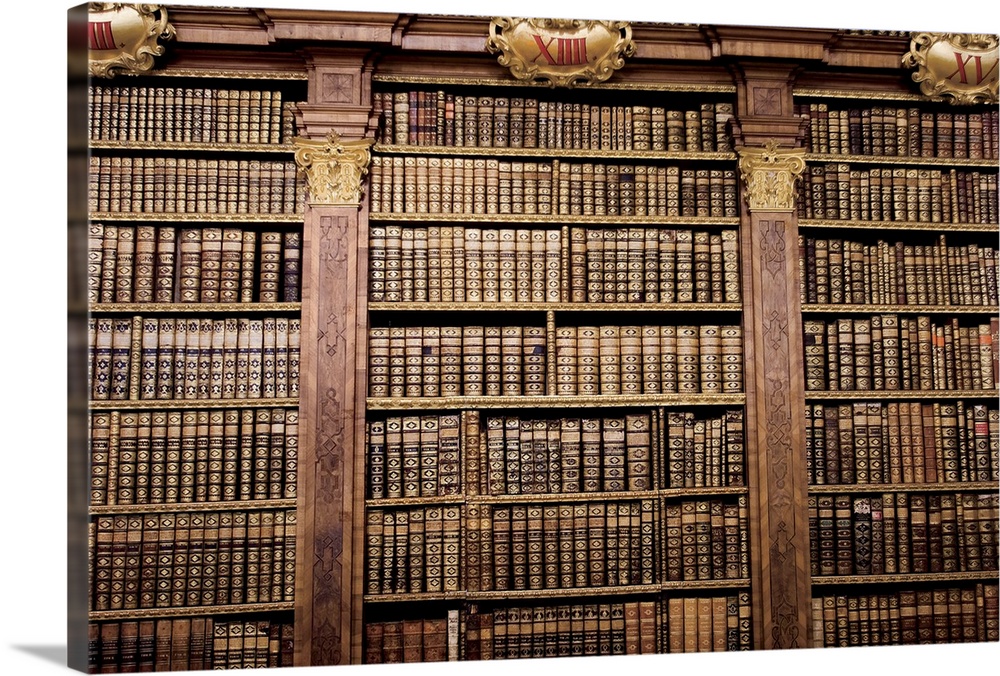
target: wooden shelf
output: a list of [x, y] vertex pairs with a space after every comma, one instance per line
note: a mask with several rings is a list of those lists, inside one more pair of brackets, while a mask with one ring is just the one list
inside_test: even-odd
[[987, 159], [973, 159], [877, 155], [822, 154], [816, 153], [807, 153], [804, 159], [808, 162], [821, 163], [858, 163], [882, 165], [924, 165], [937, 167], [944, 166], [996, 168], [996, 161]]
[[540, 302], [369, 302], [368, 309], [373, 312], [430, 311], [487, 311], [491, 312], [504, 311], [550, 311], [565, 312], [616, 311], [639, 312], [643, 311], [672, 312], [738, 312], [742, 310], [741, 303], [632, 303]]
[[737, 158], [734, 152], [684, 151], [600, 150], [553, 148], [472, 147], [462, 146], [410, 145], [376, 144], [371, 151], [381, 154], [417, 155], [439, 155], [524, 157], [583, 158], [591, 160], [612, 159], [642, 160], [709, 161], [724, 161], [735, 162]]
[[168, 313], [249, 313], [265, 312], [286, 313], [301, 313], [302, 304], [298, 302], [288, 302], [262, 303], [258, 302], [238, 303], [223, 303], [94, 303], [89, 305], [90, 312], [102, 314], [121, 313], [135, 314]]
[[798, 226], [807, 228], [820, 227], [851, 229], [884, 230], [924, 230], [945, 232], [997, 232], [1000, 228], [1000, 224], [982, 223], [946, 223], [903, 221], [870, 221], [846, 219], [798, 219]]
[[950, 492], [995, 491], [997, 487], [997, 482], [988, 482], [914, 483], [846, 484], [822, 485], [809, 485], [808, 494], [837, 494], [901, 492]]
[[101, 221], [156, 221], [166, 223], [183, 222], [232, 223], [303, 224], [303, 214], [249, 213], [204, 213], [172, 212], [98, 212], [89, 213], [90, 222]]
[[892, 390], [806, 391], [805, 396], [806, 401], [843, 400], [916, 400], [963, 399], [997, 399], [1000, 394], [996, 388], [991, 390]]
[[739, 217], [628, 216], [587, 215], [529, 214], [472, 214], [440, 213], [377, 212], [369, 214], [369, 222], [389, 222], [393, 221], [412, 222], [456, 222], [479, 223], [530, 223], [559, 225], [566, 224], [578, 224], [607, 225], [612, 222], [617, 226], [640, 225], [670, 227], [690, 225], [703, 227], [722, 226], [736, 226], [740, 224]]
[[941, 582], [996, 579], [998, 574], [997, 570], [986, 570], [949, 573], [923, 573], [901, 574], [864, 575], [824, 576], [815, 576], [811, 578], [813, 585], [846, 585], [869, 584], [893, 584], [923, 582]]
[[[530, 82], [508, 78], [456, 77], [438, 76], [411, 76], [379, 74], [375, 73], [371, 78], [375, 82], [411, 84], [425, 84], [445, 86], [512, 87], [532, 89], [552, 90], [547, 84]], [[622, 79], [588, 84], [587, 90], [629, 90], [686, 93], [719, 93], [736, 94], [736, 89], [734, 85], [686, 84], [662, 82], [627, 82]]]
[[427, 505], [445, 505], [464, 504], [468, 499], [462, 494], [447, 496], [410, 497], [388, 498], [381, 498], [377, 499], [369, 498], [365, 500], [365, 507], [376, 508], [405, 507]]
[[173, 409], [239, 408], [288, 407], [296, 407], [300, 404], [298, 398], [262, 398], [258, 399], [173, 399], [135, 400], [131, 399], [115, 400], [91, 400], [88, 407], [93, 410]]
[[804, 313], [823, 313], [834, 314], [857, 313], [889, 313], [912, 314], [997, 314], [1000, 308], [993, 306], [934, 305], [867, 304], [803, 304], [800, 309]]
[[677, 488], [657, 489], [646, 491], [611, 491], [572, 493], [547, 493], [484, 495], [468, 495], [462, 494], [450, 496], [412, 497], [369, 499], [364, 500], [366, 507], [375, 508], [407, 507], [411, 506], [449, 504], [487, 504], [575, 502], [648, 499], [665, 497], [670, 498], [700, 497], [749, 494], [748, 487], [692, 487], [690, 488]]
[[271, 499], [240, 501], [195, 502], [116, 505], [92, 505], [89, 509], [90, 515], [113, 514], [136, 514], [186, 512], [200, 512], [233, 511], [267, 509], [287, 509], [296, 507], [296, 499]]
[[575, 396], [476, 396], [391, 398], [369, 397], [367, 401], [367, 410], [424, 410], [457, 409], [532, 408], [571, 408], [594, 407], [649, 406], [665, 406], [669, 407], [694, 406], [743, 405], [746, 397], [740, 394], [695, 394], [689, 395], [669, 394], [603, 395]]
[[105, 150], [175, 151], [220, 152], [278, 153], [289, 154], [294, 153], [294, 146], [285, 144], [190, 142], [90, 140], [89, 145], [90, 149]]
[[90, 621], [101, 621], [123, 619], [136, 619], [174, 617], [199, 617], [217, 615], [226, 615], [293, 611], [294, 607], [294, 602], [281, 602], [277, 603], [263, 603], [213, 606], [157, 608], [99, 611], [89, 611], [89, 617]]

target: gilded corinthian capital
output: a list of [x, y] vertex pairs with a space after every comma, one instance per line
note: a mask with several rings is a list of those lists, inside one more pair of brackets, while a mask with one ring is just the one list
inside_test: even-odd
[[359, 206], [361, 199], [361, 182], [367, 172], [371, 157], [370, 146], [374, 143], [373, 139], [361, 139], [344, 142], [336, 131], [331, 131], [323, 141], [298, 137], [293, 140], [295, 147], [295, 160], [300, 170], [304, 171], [308, 179], [309, 203], [338, 206]]
[[775, 140], [771, 139], [762, 147], [745, 147], [738, 149], [739, 159], [739, 168], [747, 190], [747, 200], [751, 211], [792, 211], [795, 207], [795, 181], [805, 168], [804, 148], [779, 148]]

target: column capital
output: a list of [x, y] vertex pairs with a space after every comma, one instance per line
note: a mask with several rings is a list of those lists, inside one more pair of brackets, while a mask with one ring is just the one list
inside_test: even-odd
[[295, 150], [294, 156], [297, 166], [307, 175], [309, 203], [313, 205], [344, 206], [360, 206], [361, 198], [362, 179], [367, 173], [371, 157], [370, 147], [375, 141], [369, 138], [345, 141], [336, 131], [331, 130], [324, 139], [311, 139], [300, 137], [293, 139]]
[[779, 147], [777, 140], [771, 138], [762, 146], [744, 146], [737, 149], [739, 159], [738, 166], [747, 189], [746, 195], [750, 211], [793, 211], [795, 207], [795, 182], [806, 167], [803, 148]]

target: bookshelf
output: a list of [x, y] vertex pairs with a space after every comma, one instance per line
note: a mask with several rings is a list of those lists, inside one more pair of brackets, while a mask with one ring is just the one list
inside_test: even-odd
[[920, 95], [899, 69], [909, 34], [777, 29], [635, 24], [638, 51], [606, 83], [554, 89], [518, 81], [483, 49], [488, 18], [187, 7], [176, 15], [177, 41], [153, 74], [92, 81], [87, 299], [91, 333], [91, 668], [125, 671], [133, 662], [176, 669], [267, 664], [297, 666], [981, 641], [996, 641], [998, 387], [996, 105], [951, 106]]
[[800, 290], [806, 366], [806, 415], [814, 646], [844, 646], [983, 641], [995, 623], [997, 560], [997, 401], [996, 171], [996, 110], [883, 99], [876, 93], [831, 98], [812, 90], [795, 99], [802, 116], [810, 121], [806, 144], [810, 178], [800, 189]]
[[302, 206], [289, 140], [294, 134], [290, 103], [304, 94], [299, 83], [256, 79], [233, 71], [204, 78], [149, 76], [91, 81], [88, 101], [91, 113], [87, 286], [90, 357], [90, 543], [89, 668], [94, 671], [174, 670], [291, 665], [295, 587]]

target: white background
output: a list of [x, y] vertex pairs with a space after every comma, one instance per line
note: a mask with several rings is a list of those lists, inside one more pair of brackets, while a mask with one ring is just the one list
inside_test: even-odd
[[[6, 675], [65, 673], [66, 669], [66, 471], [65, 378], [66, 58], [66, 11], [71, 4], [17, 0], [3, 5], [0, 40], [3, 49], [0, 150], [3, 159], [0, 266], [0, 340], [0, 388], [3, 398], [0, 421], [4, 428], [0, 477], [3, 504], [0, 514], [0, 665]], [[995, 2], [874, 2], [870, 0], [815, 0], [797, 3], [783, 15], [779, 3], [728, 0], [640, 3], [585, 3], [562, 0], [457, 2], [453, 0], [282, 1], [262, 2], [251, 0], [230, 5], [418, 12], [477, 15], [509, 15], [860, 29], [1000, 32]], [[308, 673], [463, 674], [473, 670], [486, 675], [516, 671], [532, 676], [555, 671], [629, 670], [641, 675], [688, 669], [707, 674], [740, 671], [835, 673], [929, 673], [983, 669], [995, 674], [1000, 644], [780, 651], [728, 654], [600, 658], [383, 667], [316, 668]], [[190, 0], [189, 5], [219, 5], [228, 3]]]

